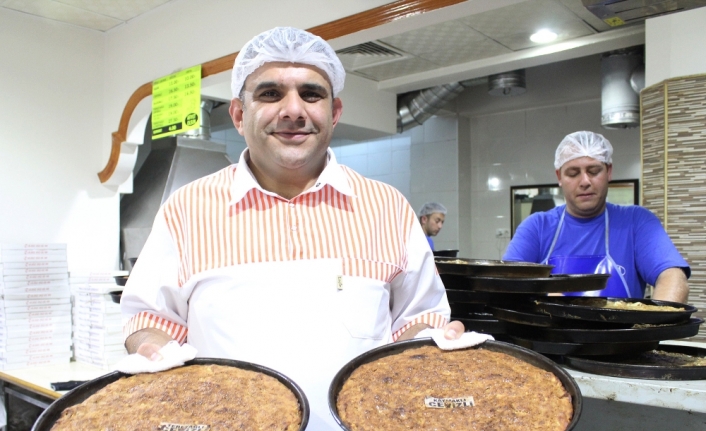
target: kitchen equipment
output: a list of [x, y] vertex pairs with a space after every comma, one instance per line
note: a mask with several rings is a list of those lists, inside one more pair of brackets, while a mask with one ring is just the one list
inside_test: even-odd
[[592, 291], [604, 289], [610, 275], [606, 274], [554, 274], [548, 277], [532, 278], [511, 278], [484, 276], [468, 276], [468, 289], [476, 291], [514, 293], [553, 293], [583, 291]]
[[544, 265], [532, 263], [494, 260], [440, 257], [435, 257], [435, 261], [439, 274], [451, 274], [510, 278], [521, 277], [548, 277], [553, 267], [549, 265]]
[[122, 291], [110, 291], [109, 294], [111, 298], [114, 303], [120, 304], [122, 293]]
[[603, 343], [580, 343], [558, 342], [534, 340], [524, 338], [511, 335], [504, 335], [509, 342], [540, 353], [550, 355], [609, 355], [642, 352], [654, 349], [659, 345], [659, 341], [635, 342]]
[[641, 342], [656, 341], [686, 338], [697, 334], [703, 319], [697, 318], [691, 318], [689, 322], [676, 324], [650, 325], [635, 325], [626, 329], [582, 329], [541, 327], [510, 322], [506, 322], [505, 326], [508, 333], [519, 337], [539, 341], [544, 341], [578, 343], [600, 343]]
[[633, 325], [627, 324], [567, 319], [539, 313], [532, 305], [514, 305], [506, 307], [492, 306], [485, 307], [493, 316], [502, 321], [506, 321], [526, 325], [554, 328], [595, 329], [627, 329]]
[[[659, 363], [651, 349], [650, 351], [616, 356], [586, 358], [571, 356], [565, 357], [565, 364], [574, 369], [595, 374], [619, 377], [664, 380], [689, 380], [706, 379], [706, 365], [694, 366], [682, 366], [671, 363]], [[653, 349], [660, 351], [667, 352], [667, 356], [676, 353], [704, 359], [706, 358], [706, 349], [696, 347], [660, 344]]]
[[446, 250], [435, 250], [433, 251], [433, 255], [439, 257], [456, 257], [459, 251], [460, 250], [448, 249]]
[[[79, 386], [55, 401], [41, 414], [33, 426], [31, 431], [50, 431], [65, 409], [74, 405], [81, 403], [100, 389], [128, 375], [117, 371], [97, 378]], [[293, 392], [297, 399], [301, 408], [302, 422], [299, 430], [303, 431], [307, 425], [310, 411], [308, 401], [304, 393], [296, 383], [286, 376], [272, 369], [256, 364], [234, 360], [214, 358], [197, 358], [185, 363], [185, 366], [194, 365], [207, 365], [212, 364], [235, 367], [258, 372], [275, 378]]]
[[467, 315], [463, 315], [459, 316], [452, 313], [451, 318], [452, 321], [459, 321], [463, 323], [466, 331], [472, 331], [495, 335], [503, 334], [506, 332], [504, 322], [497, 319], [490, 313], [474, 313]]
[[529, 304], [535, 299], [542, 296], [542, 294], [538, 295], [517, 293], [505, 293], [485, 292], [465, 290], [457, 290], [447, 288], [446, 291], [448, 301], [454, 303], [484, 304], [492, 305], [525, 304]]
[[[572, 419], [565, 431], [571, 431], [578, 423], [582, 410], [582, 397], [579, 387], [571, 376], [559, 366], [545, 357], [528, 349], [503, 342], [495, 341], [487, 341], [473, 348], [485, 349], [510, 355], [555, 375], [561, 382], [571, 397], [573, 412]], [[394, 355], [408, 349], [424, 346], [436, 346], [432, 339], [426, 338], [395, 343], [382, 346], [362, 354], [350, 361], [336, 374], [329, 388], [329, 407], [334, 418], [343, 430], [349, 431], [339, 417], [337, 405], [337, 396], [346, 380], [356, 368], [364, 364], [387, 356]]]
[[[549, 315], [571, 319], [578, 319], [607, 322], [613, 322], [649, 324], [687, 322], [691, 316], [697, 309], [690, 305], [666, 301], [642, 299], [602, 297], [545, 297], [536, 300], [536, 309]], [[679, 311], [665, 311], [630, 309], [621, 309], [605, 308], [607, 301], [621, 301], [631, 304], [643, 304], [653, 306], [665, 306], [683, 309]]]

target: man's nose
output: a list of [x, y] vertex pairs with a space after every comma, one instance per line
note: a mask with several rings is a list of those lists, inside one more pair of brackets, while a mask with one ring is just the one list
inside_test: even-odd
[[280, 112], [280, 118], [284, 119], [288, 119], [294, 121], [305, 118], [304, 100], [300, 97], [298, 93], [287, 93], [282, 100], [282, 106]]

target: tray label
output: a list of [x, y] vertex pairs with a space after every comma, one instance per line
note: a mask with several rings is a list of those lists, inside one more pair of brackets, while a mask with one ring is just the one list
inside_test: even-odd
[[476, 405], [472, 396], [460, 397], [439, 398], [435, 397], [427, 396], [424, 400], [426, 408], [451, 408], [468, 407], [472, 407]]
[[196, 424], [179, 424], [165, 423], [161, 423], [158, 429], [160, 431], [210, 431], [210, 425]]

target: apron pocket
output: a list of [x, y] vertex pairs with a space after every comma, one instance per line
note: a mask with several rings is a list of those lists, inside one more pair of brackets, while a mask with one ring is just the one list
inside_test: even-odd
[[341, 290], [338, 291], [338, 304], [343, 323], [352, 338], [360, 338], [380, 340], [387, 336], [390, 330], [389, 292], [382, 282], [370, 279], [348, 277], [343, 276]]

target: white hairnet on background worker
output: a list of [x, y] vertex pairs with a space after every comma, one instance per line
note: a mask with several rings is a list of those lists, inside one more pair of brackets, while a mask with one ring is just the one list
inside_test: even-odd
[[446, 214], [448, 210], [442, 204], [435, 202], [428, 202], [423, 205], [419, 211], [418, 217], [427, 216], [435, 213]]
[[555, 169], [559, 170], [566, 162], [582, 157], [589, 157], [607, 164], [612, 164], [612, 159], [613, 147], [603, 135], [588, 131], [579, 131], [567, 135], [560, 143], [556, 150], [554, 163]]
[[334, 99], [344, 87], [345, 71], [334, 50], [320, 37], [303, 30], [290, 27], [277, 27], [257, 35], [244, 46], [236, 58], [232, 73], [232, 79], [231, 86], [233, 98], [240, 98], [240, 93], [247, 77], [265, 63], [274, 62], [284, 62], [304, 64], [316, 67], [325, 73], [331, 85]]

